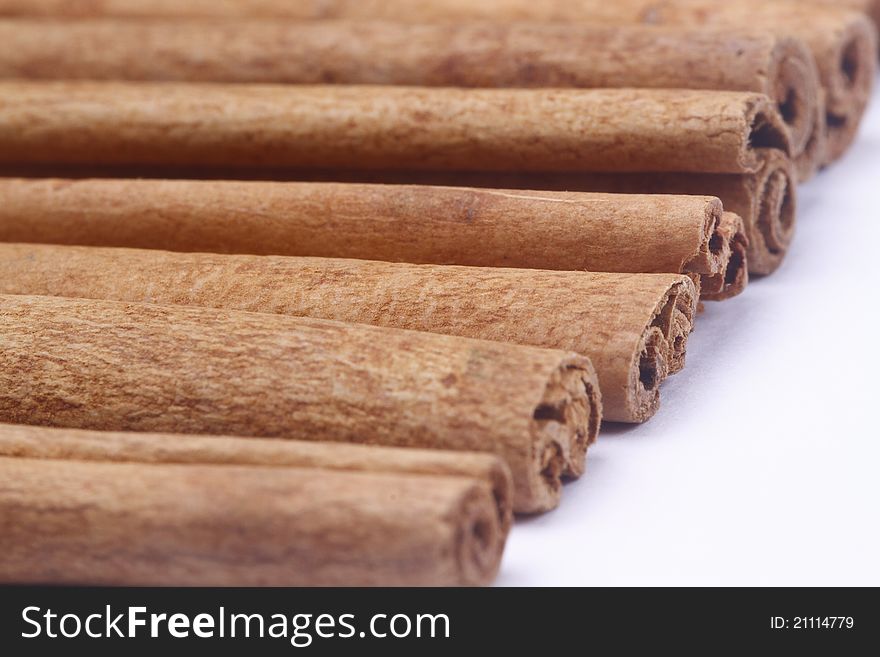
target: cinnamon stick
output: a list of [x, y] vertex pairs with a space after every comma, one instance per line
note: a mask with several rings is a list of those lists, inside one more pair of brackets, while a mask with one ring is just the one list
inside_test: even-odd
[[360, 169], [506, 171], [668, 171], [745, 173], [757, 171], [762, 163], [755, 149], [767, 147], [790, 153], [788, 132], [772, 102], [760, 93], [678, 90], [623, 90], [467, 89], [352, 86], [308, 86], [0, 81], [0, 162], [9, 165], [41, 164], [170, 166], [317, 169], [356, 167]]
[[668, 274], [620, 274], [423, 265], [356, 260], [198, 254], [33, 245], [0, 245], [0, 290], [4, 293], [45, 295], [200, 306], [311, 317], [517, 343], [576, 352], [588, 356], [595, 367], [603, 393], [604, 418], [634, 423], [648, 419], [658, 407], [660, 382], [683, 367], [687, 342], [695, 313], [696, 291], [687, 276]]
[[802, 2], [748, 0], [736, 2], [713, 2], [709, 0], [669, 0], [646, 2], [642, 0], [629, 0], [651, 5], [644, 17], [647, 21], [660, 24], [697, 25], [719, 29], [747, 27], [758, 24], [779, 34], [789, 34], [801, 39], [810, 46], [816, 59], [825, 93], [828, 137], [826, 163], [838, 159], [852, 143], [869, 100], [877, 68], [877, 33], [870, 20], [864, 14]]
[[829, 138], [826, 161], [837, 160], [853, 140], [870, 95], [877, 55], [876, 33], [868, 17], [861, 13], [810, 3], [782, 0], [739, 0], [735, 2], [718, 2], [714, 0], [623, 0], [611, 3], [601, 0], [484, 0], [480, 2], [462, 2], [458, 0], [435, 0], [419, 3], [408, 0], [325, 0], [319, 3], [291, 2], [287, 0], [206, 0], [184, 3], [168, 0], [103, 0], [99, 3], [81, 3], [74, 0], [0, 0], [0, 14], [8, 16], [53, 16], [147, 18], [259, 18], [309, 20], [344, 19], [388, 20], [401, 22], [474, 21], [582, 22], [620, 24], [644, 23], [687, 26], [703, 26], [719, 29], [761, 29], [802, 39], [812, 50], [818, 64], [827, 104], [826, 120]]
[[711, 277], [701, 276], [701, 299], [708, 300], [724, 300], [733, 296], [735, 290], [744, 290], [748, 282], [748, 239], [742, 218], [734, 213], [724, 212], [719, 223], [718, 239], [730, 255], [726, 266], [723, 271]]
[[564, 20], [571, 16], [572, 6], [590, 7], [590, 19], [612, 18], [620, 12], [611, 7], [602, 12], [602, 5], [597, 5], [595, 12], [590, 3], [583, 0], [546, 0], [529, 4], [521, 0], [484, 0], [480, 2], [462, 2], [458, 0], [434, 0], [430, 2], [416, 3], [409, 0], [322, 0], [318, 3], [299, 0], [190, 0], [184, 3], [173, 0], [56, 0], [0, 0], [0, 15], [80, 18], [113, 17], [151, 19], [158, 18], [281, 18], [298, 20], [339, 18], [407, 20], [465, 19], [497, 20], [503, 17], [543, 21]]
[[267, 255], [295, 255], [354, 258], [415, 263], [635, 273], [685, 273], [699, 275], [703, 299], [728, 298], [741, 292], [747, 281], [739, 227], [722, 235], [720, 202], [712, 197], [620, 195], [489, 190], [395, 185], [129, 180], [46, 180], [0, 179], [0, 241], [70, 244]]
[[504, 544], [489, 487], [482, 481], [465, 477], [334, 471], [321, 469], [218, 465], [166, 465], [54, 460], [0, 457], [0, 583], [206, 586], [487, 585], [497, 572]]
[[698, 194], [712, 192], [722, 199], [725, 208], [742, 217], [745, 224], [745, 234], [748, 239], [748, 271], [758, 275], [766, 275], [774, 272], [783, 261], [793, 238], [796, 226], [797, 178], [790, 161], [771, 153], [760, 171], [749, 175], [722, 175], [700, 174], [693, 175], [661, 174], [651, 176], [642, 174], [626, 175], [583, 175], [575, 182], [572, 178], [551, 180], [549, 176], [542, 176], [540, 184], [552, 189], [555, 184], [567, 189], [599, 190], [622, 193], [638, 189], [647, 193]]
[[[380, 17], [390, 20], [499, 20], [566, 21], [585, 17], [594, 22], [613, 22], [627, 15], [622, 7], [612, 4], [603, 4], [590, 0], [545, 0], [539, 3], [529, 3], [522, 0], [486, 0], [478, 3], [458, 2], [454, 0], [434, 0], [428, 3], [413, 3], [403, 0], [324, 0], [319, 4], [286, 0], [191, 0], [185, 4], [170, 0], [102, 0], [85, 3], [80, 0], [0, 0], [0, 16], [27, 17], [25, 16], [80, 18], [114, 17], [119, 18], [233, 18], [237, 19], [260, 18], [282, 18], [304, 20], [317, 20], [335, 18], [375, 19]], [[813, 3], [858, 10], [871, 15], [880, 23], [880, 0], [807, 0]], [[636, 12], [630, 14], [634, 19], [640, 15]]]
[[763, 33], [720, 33], [678, 28], [618, 27], [585, 24], [495, 23], [408, 24], [389, 22], [319, 21], [302, 23], [269, 21], [137, 21], [114, 19], [73, 22], [36, 20], [0, 21], [0, 77], [58, 80], [67, 79], [321, 84], [325, 83], [465, 87], [677, 88], [749, 91], [765, 94], [775, 102], [791, 134], [792, 154], [804, 179], [815, 172], [824, 155], [824, 120], [818, 72], [810, 50], [799, 41]]
[[317, 468], [347, 472], [359, 472], [379, 474], [417, 474], [464, 477], [481, 480], [490, 487], [496, 506], [498, 525], [502, 537], [507, 535], [512, 521], [512, 481], [509, 469], [501, 459], [491, 454], [331, 443], [218, 436], [92, 431], [0, 424], [0, 456], [44, 459], [168, 464], [261, 466], [285, 468]]
[[[742, 217], [748, 242], [748, 270], [759, 275], [772, 273], [781, 264], [793, 236], [796, 222], [796, 175], [790, 159], [771, 149], [760, 149], [761, 168], [754, 174], [736, 175], [657, 173], [632, 174], [576, 172], [568, 173], [547, 173], [397, 172], [334, 171], [332, 178], [339, 180], [450, 185], [464, 185], [492, 188], [558, 190], [573, 192], [600, 192], [618, 194], [716, 195], [724, 204], [724, 208]], [[325, 173], [314, 172], [302, 176], [320, 180], [329, 176]]]
[[0, 301], [0, 422], [99, 430], [187, 433], [300, 439], [491, 452], [505, 458], [515, 478], [514, 509], [520, 512], [546, 511], [558, 502], [561, 477], [582, 474], [586, 449], [595, 438], [601, 413], [597, 382], [588, 359], [573, 354], [509, 344], [303, 318], [207, 309], [45, 297], [1, 296]]

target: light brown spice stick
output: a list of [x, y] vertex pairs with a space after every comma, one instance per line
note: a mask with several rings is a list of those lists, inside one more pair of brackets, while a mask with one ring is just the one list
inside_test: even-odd
[[700, 298], [706, 300], [722, 300], [733, 297], [736, 290], [744, 290], [748, 282], [748, 239], [743, 221], [740, 216], [730, 212], [724, 212], [719, 223], [718, 237], [730, 255], [725, 270], [711, 277], [702, 276], [700, 280], [701, 286]]
[[696, 292], [688, 277], [674, 274], [622, 274], [425, 265], [341, 259], [170, 253], [162, 251], [2, 244], [0, 250], [0, 293], [44, 295], [201, 306], [312, 317], [524, 344], [575, 352], [588, 356], [596, 368], [603, 395], [604, 417], [614, 421], [639, 422], [648, 419], [658, 407], [660, 382], [684, 366], [686, 345], [695, 313]]
[[[434, 0], [420, 3], [409, 0], [325, 0], [319, 3], [282, 0], [253, 0], [218, 2], [211, 0], [183, 3], [166, 0], [105, 0], [84, 5], [73, 0], [0, 0], [0, 14], [11, 16], [30, 15], [96, 17], [168, 18], [190, 17], [259, 18], [309, 20], [344, 19], [374, 20], [381, 19], [401, 22], [466, 21], [591, 22], [618, 25], [648, 23], [657, 25], [702, 26], [718, 29], [761, 29], [802, 39], [812, 50], [819, 66], [821, 80], [826, 93], [829, 146], [826, 153], [826, 161], [838, 158], [853, 140], [868, 99], [876, 65], [877, 42], [876, 31], [867, 16], [858, 12], [792, 0], [719, 2], [714, 0], [621, 0], [617, 2], [602, 0], [485, 0], [478, 2], [455, 0]], [[862, 4], [869, 0], [845, 0]], [[873, 15], [879, 14], [874, 2]]]
[[280, 83], [313, 84], [325, 83], [465, 87], [677, 88], [750, 91], [766, 94], [775, 102], [790, 132], [793, 156], [804, 179], [813, 174], [823, 157], [825, 127], [818, 72], [810, 50], [800, 41], [758, 32], [722, 33], [691, 29], [632, 26], [618, 27], [584, 24], [502, 23], [407, 24], [391, 22], [165, 21], [97, 20], [73, 22], [18, 19], [0, 22], [0, 78]]
[[229, 253], [339, 257], [432, 264], [642, 273], [686, 273], [700, 275], [703, 298], [726, 298], [740, 293], [746, 284], [745, 264], [737, 254], [741, 238], [721, 232], [721, 203], [712, 197], [582, 194], [391, 185], [137, 180], [48, 180], [0, 179], [0, 241], [53, 243]]
[[586, 356], [503, 343], [278, 315], [51, 297], [1, 296], [0, 301], [0, 422], [101, 430], [185, 433], [285, 438], [491, 452], [507, 460], [515, 482], [514, 509], [520, 512], [546, 511], [558, 502], [561, 477], [583, 473], [586, 448], [595, 440], [602, 412], [596, 375]]
[[790, 159], [771, 149], [760, 149], [762, 165], [756, 174], [734, 175], [658, 173], [630, 174], [577, 172], [567, 173], [542, 173], [405, 172], [391, 171], [380, 172], [336, 171], [330, 176], [322, 172], [305, 172], [300, 176], [319, 180], [329, 176], [337, 180], [473, 186], [491, 188], [562, 190], [573, 192], [601, 192], [619, 194], [715, 195], [723, 202], [724, 208], [742, 217], [748, 242], [748, 267], [752, 274], [768, 274], [774, 272], [784, 258], [794, 233], [796, 218], [796, 175]]
[[[414, 3], [409, 0], [323, 0], [318, 4], [304, 0], [191, 0], [183, 4], [172, 0], [95, 0], [85, 3], [80, 0], [0, 0], [0, 16], [24, 16], [92, 18], [108, 17], [125, 18], [283, 18], [303, 20], [338, 18], [374, 19], [380, 17], [392, 20], [496, 20], [504, 19], [546, 21], [565, 21], [584, 17], [593, 22], [614, 22], [622, 17], [639, 18], [638, 7], [628, 13], [619, 3], [599, 3], [594, 0], [544, 0], [539, 3], [530, 3], [523, 0], [485, 0], [478, 2], [455, 0], [433, 0], [427, 3]], [[880, 23], [880, 0], [806, 0], [813, 3], [858, 10], [871, 15]]]
[[877, 68], [877, 37], [875, 28], [867, 17], [861, 13], [800, 2], [749, 0], [719, 3], [708, 0], [654, 0], [646, 3], [645, 20], [658, 24], [699, 25], [715, 29], [744, 28], [758, 24], [779, 34], [788, 34], [801, 39], [810, 46], [816, 58], [825, 93], [828, 133], [827, 162], [838, 159], [852, 143], [870, 97]]
[[465, 477], [349, 472], [318, 469], [215, 465], [169, 465], [5, 458], [0, 459], [0, 579], [1, 583], [58, 584], [259, 586], [387, 585], [481, 585], [490, 583], [498, 569], [504, 544], [490, 489], [483, 481]]
[[[530, 3], [520, 0], [484, 0], [478, 3], [467, 0], [433, 0], [429, 2], [413, 2], [409, 0], [292, 0], [190, 0], [184, 3], [173, 0], [56, 0], [0, 0], [0, 15], [15, 16], [72, 17], [78, 18], [97, 17], [162, 18], [278, 18], [297, 19], [348, 18], [367, 19], [379, 17], [393, 20], [462, 18], [468, 20], [478, 19], [495, 20], [503, 16], [534, 20], [563, 20], [571, 16], [572, 5], [592, 8], [592, 4], [583, 0], [546, 0]], [[590, 19], [613, 17], [620, 13], [612, 6], [603, 12], [601, 4]]]
[[45, 459], [205, 465], [242, 465], [328, 469], [336, 471], [399, 474], [418, 474], [466, 477], [483, 481], [490, 487], [496, 506], [499, 530], [506, 536], [512, 523], [513, 491], [510, 470], [501, 458], [487, 453], [385, 447], [336, 443], [199, 435], [91, 431], [6, 424], [0, 424], [0, 456]]
[[[574, 176], [560, 176], [555, 182], [548, 176], [542, 176], [540, 184], [552, 189], [554, 184], [566, 189], [598, 190], [621, 193], [638, 190], [646, 193], [699, 194], [712, 193], [721, 198], [725, 208], [743, 217], [748, 243], [748, 268], [751, 273], [762, 275], [773, 273], [783, 261], [795, 232], [797, 211], [797, 179], [790, 161], [770, 153], [760, 172], [747, 175], [723, 175], [701, 174], [690, 175], [660, 174], [653, 176], [639, 174], [631, 175], [618, 175], [588, 174], [573, 181]], [[530, 186], [538, 181], [529, 181]]]
[[676, 90], [466, 89], [331, 85], [317, 86], [0, 81], [0, 164], [144, 165], [162, 167], [334, 168], [499, 171], [636, 171], [755, 172], [761, 165], [756, 148], [767, 147], [790, 153], [789, 134], [773, 103], [764, 95], [745, 92]]

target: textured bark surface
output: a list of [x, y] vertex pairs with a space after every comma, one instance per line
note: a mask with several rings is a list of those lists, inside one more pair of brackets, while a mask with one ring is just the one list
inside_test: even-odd
[[329, 585], [479, 585], [491, 582], [499, 566], [504, 543], [490, 489], [484, 482], [466, 477], [347, 472], [316, 469], [215, 465], [170, 465], [0, 458], [0, 582], [7, 583], [131, 585], [290, 586]]
[[0, 291], [9, 294], [47, 295], [168, 304], [180, 304], [304, 316], [517, 343], [576, 352], [588, 356], [596, 369], [602, 391], [605, 418], [617, 421], [644, 421], [657, 409], [661, 381], [683, 367], [687, 340], [694, 318], [696, 297], [693, 285], [686, 276], [670, 274], [621, 274], [424, 265], [355, 260], [172, 253], [159, 251], [5, 244], [0, 245]]
[[774, 272], [784, 259], [795, 232], [797, 196], [796, 185], [797, 177], [790, 162], [770, 152], [761, 171], [752, 175], [691, 175], [659, 174], [655, 176], [641, 175], [582, 175], [577, 183], [570, 179], [556, 181], [562, 188], [624, 192], [638, 189], [649, 193], [698, 194], [712, 193], [718, 195], [725, 208], [743, 217], [748, 244], [748, 268], [753, 274], [764, 275]]
[[595, 439], [601, 412], [595, 372], [586, 357], [517, 345], [311, 319], [208, 309], [44, 297], [4, 296], [0, 300], [0, 421], [95, 430], [189, 433], [285, 438], [493, 452], [506, 459], [515, 479], [515, 510], [529, 512], [549, 509], [559, 501], [560, 477], [580, 475], [587, 446]]
[[[600, 3], [595, 0], [545, 0], [538, 2], [523, 0], [484, 0], [477, 2], [466, 0], [435, 0], [425, 3], [414, 3], [409, 0], [267, 0], [194, 0], [184, 3], [171, 0], [16, 0], [0, 0], [0, 16], [24, 16], [94, 18], [108, 17], [131, 18], [289, 18], [303, 20], [315, 20], [339, 18], [406, 20], [424, 21], [437, 20], [497, 20], [501, 18], [536, 21], [567, 21], [585, 16], [596, 22], [614, 22], [620, 20], [637, 20], [640, 16], [640, 4]], [[807, 0], [812, 3], [852, 9], [868, 13], [880, 24], [880, 0]]]
[[748, 247], [749, 243], [744, 223], [741, 216], [725, 211], [719, 224], [718, 239], [729, 254], [726, 267], [723, 271], [711, 277], [703, 276], [701, 280], [701, 299], [708, 300], [724, 300], [736, 295], [745, 288], [748, 282]]
[[[409, 0], [324, 0], [320, 2], [290, 2], [286, 0], [256, 0], [217, 2], [210, 0], [182, 3], [171, 0], [100, 0], [84, 3], [73, 0], [0, 0], [0, 14], [9, 16], [162, 17], [291, 18], [301, 20], [348, 19], [382, 19], [405, 22], [486, 21], [572, 22], [583, 21], [618, 25], [642, 23], [751, 30], [756, 28], [802, 39], [812, 50], [817, 61], [828, 107], [826, 117], [829, 139], [826, 161], [838, 158], [852, 142], [869, 96], [876, 66], [878, 47], [875, 28], [866, 16], [858, 12], [823, 6], [834, 1], [740, 0], [736, 2], [719, 2], [712, 0], [621, 0], [612, 3], [605, 0], [484, 0], [478, 3], [467, 0], [436, 0], [420, 3]], [[846, 4], [864, 5], [876, 19], [880, 12], [875, 0], [845, 0]]]
[[732, 297], [743, 289], [744, 279], [716, 287], [729, 270], [733, 247], [720, 231], [721, 204], [711, 197], [586, 194], [445, 188], [426, 186], [138, 180], [44, 180], [0, 179], [0, 241], [53, 243], [229, 253], [339, 257], [432, 264], [642, 273], [697, 273], [703, 278], [702, 292]]
[[626, 0], [646, 5], [646, 20], [657, 24], [698, 25], [718, 29], [754, 27], [758, 25], [775, 33], [794, 36], [804, 41], [814, 53], [825, 93], [828, 145], [826, 156], [828, 162], [839, 158], [852, 143], [871, 94], [877, 67], [877, 36], [875, 27], [867, 17], [861, 13], [800, 2], [749, 0], [734, 2], [714, 2], [706, 0]]
[[490, 487], [496, 506], [499, 530], [506, 536], [512, 523], [513, 489], [509, 467], [498, 457], [490, 454], [303, 441], [196, 435], [90, 431], [5, 424], [0, 424], [0, 456], [45, 459], [205, 465], [248, 465], [277, 467], [318, 468], [349, 472], [444, 475], [479, 479]]
[[114, 19], [82, 22], [0, 21], [0, 77], [60, 80], [65, 79], [319, 84], [323, 83], [466, 87], [684, 88], [762, 92], [774, 100], [790, 132], [793, 157], [802, 164], [805, 175], [816, 170], [823, 154], [806, 148], [809, 141], [824, 136], [824, 119], [817, 125], [820, 99], [818, 72], [809, 49], [799, 41], [760, 33], [721, 33], [690, 29], [578, 24], [409, 24], [389, 22], [292, 22], [249, 21], [223, 22], [137, 21]]
[[640, 171], [749, 172], [760, 168], [759, 146], [790, 152], [788, 132], [772, 102], [760, 93], [680, 90], [463, 89], [368, 86], [312, 86], [97, 82], [40, 82], [0, 81], [0, 164], [147, 165], [153, 166], [334, 168], [499, 171]]
[[359, 172], [355, 171], [313, 172], [306, 174], [309, 178], [361, 181], [474, 186], [492, 188], [558, 190], [628, 194], [716, 195], [723, 203], [725, 209], [743, 217], [748, 244], [748, 270], [755, 274], [771, 274], [784, 259], [795, 229], [797, 176], [790, 160], [773, 149], [760, 151], [762, 165], [758, 173], [747, 175], [682, 174], [660, 172], [651, 174], [577, 173], [523, 173], [519, 174], [454, 172]]
[[11, 16], [77, 17], [184, 18], [284, 18], [306, 20], [341, 18], [407, 20], [411, 21], [457, 19], [472, 20], [476, 19], [495, 20], [502, 16], [527, 20], [562, 21], [570, 20], [574, 11], [578, 17], [588, 12], [591, 20], [613, 20], [620, 15], [619, 3], [603, 5], [592, 0], [544, 0], [537, 2], [526, 0], [433, 0], [429, 2], [414, 2], [410, 0], [190, 0], [183, 2], [171, 0], [0, 0], [0, 15]]
[[810, 2], [840, 8], [844, 8], [862, 12], [870, 16], [877, 27], [880, 28], [880, 0], [810, 0]]

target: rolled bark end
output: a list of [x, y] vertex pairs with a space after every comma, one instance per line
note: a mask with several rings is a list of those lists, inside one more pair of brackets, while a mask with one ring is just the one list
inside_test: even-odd
[[724, 266], [724, 258], [723, 241], [719, 239], [718, 230], [724, 209], [721, 202], [718, 198], [708, 199], [705, 206], [701, 240], [697, 251], [682, 267], [682, 272], [711, 276], [718, 273]]
[[795, 221], [795, 189], [794, 182], [784, 169], [772, 169], [763, 181], [760, 194], [758, 198], [759, 210], [757, 217], [759, 231], [764, 240], [769, 254], [775, 258], [780, 257], [787, 249], [792, 237]]
[[655, 313], [652, 324], [661, 330], [667, 345], [667, 355], [670, 375], [679, 372], [684, 366], [687, 341], [689, 335], [693, 329], [693, 322], [696, 312], [697, 297], [695, 293], [695, 288], [681, 281], [671, 287]]
[[755, 224], [751, 232], [749, 252], [750, 269], [753, 273], [764, 274], [772, 273], [781, 263], [794, 234], [796, 214], [796, 180], [793, 168], [785, 158], [776, 157], [772, 152], [768, 152], [764, 167], [756, 178], [756, 185], [754, 218]]
[[747, 148], [742, 155], [744, 169], [748, 171], [757, 171], [760, 167], [762, 161], [760, 152], [766, 149], [773, 149], [778, 150], [790, 156], [792, 152], [792, 148], [788, 130], [781, 116], [769, 99], [760, 99], [756, 97], [751, 104], [746, 116], [749, 126]]
[[[869, 97], [877, 58], [875, 28], [866, 14], [837, 6], [828, 8], [808, 3], [786, 2], [714, 2], [710, 0], [689, 0], [684, 2], [664, 2], [651, 5], [652, 10], [640, 18], [656, 23], [708, 27], [718, 29], [740, 28], [751, 29], [758, 25], [775, 33], [791, 35], [800, 39], [811, 49], [817, 63], [821, 83], [826, 95], [827, 110], [825, 119], [829, 136], [829, 145], [823, 163], [828, 163], [840, 157], [852, 142]], [[628, 18], [624, 9], [623, 22]]]
[[465, 586], [482, 586], [491, 583], [499, 571], [506, 535], [492, 511], [494, 506], [486, 502], [487, 492], [486, 487], [476, 484], [467, 491], [461, 502], [460, 511], [454, 516], [460, 519], [455, 538], [455, 551], [461, 584]]
[[629, 419], [633, 422], [643, 422], [650, 418], [657, 411], [660, 401], [660, 384], [669, 375], [668, 362], [665, 356], [665, 346], [662, 331], [655, 327], [650, 327], [643, 338], [640, 348], [637, 367], [634, 371], [635, 375], [630, 382], [630, 390]]
[[726, 256], [723, 269], [714, 275], [701, 277], [700, 296], [701, 300], [724, 300], [740, 294], [748, 284], [748, 259], [747, 255], [748, 243], [743, 220], [737, 215], [733, 213], [724, 213], [721, 219], [717, 224], [713, 233], [712, 241]]
[[826, 91], [826, 120], [828, 135], [828, 146], [825, 159], [826, 164], [840, 158], [853, 142], [860, 122], [869, 100], [877, 67], [877, 48], [876, 33], [868, 18], [854, 13], [847, 23], [840, 38], [834, 43], [824, 62], [820, 60]]
[[682, 268], [684, 273], [693, 274], [692, 278], [697, 285], [702, 299], [720, 300], [736, 296], [744, 290], [748, 281], [747, 270], [747, 257], [744, 249], [747, 242], [742, 219], [732, 213], [724, 213], [720, 199], [711, 199], [706, 205], [703, 235], [699, 250]]
[[815, 130], [816, 115], [814, 108], [819, 99], [820, 85], [818, 74], [812, 55], [808, 49], [802, 42], [792, 39], [782, 39], [775, 49], [773, 61], [776, 70], [770, 75], [773, 81], [772, 98], [775, 102], [781, 117], [788, 129], [790, 135], [792, 151], [795, 156], [803, 152]]
[[[535, 506], [525, 512], [546, 510], [558, 504], [563, 478], [577, 478], [584, 473], [587, 449], [594, 443], [598, 435], [602, 413], [602, 403], [596, 373], [588, 359], [573, 355], [563, 361], [550, 377], [541, 401], [534, 409], [531, 432], [534, 438], [533, 444], [542, 450], [540, 458], [534, 460], [541, 468], [532, 481], [540, 491], [532, 494]], [[516, 505], [517, 510], [524, 510], [521, 502]]]
[[781, 39], [774, 50], [772, 62], [773, 70], [771, 74], [772, 86], [769, 91], [789, 132], [792, 148], [792, 155], [800, 181], [808, 180], [817, 172], [825, 157], [826, 137], [825, 101], [818, 69], [813, 55], [802, 41], [790, 38]]
[[685, 279], [671, 286], [658, 305], [640, 342], [637, 361], [631, 369], [629, 387], [629, 406], [628, 413], [632, 422], [643, 422], [650, 418], [657, 410], [660, 398], [659, 393], [660, 385], [667, 377], [680, 371], [684, 366], [688, 337], [692, 330], [698, 301], [695, 287], [691, 281]]

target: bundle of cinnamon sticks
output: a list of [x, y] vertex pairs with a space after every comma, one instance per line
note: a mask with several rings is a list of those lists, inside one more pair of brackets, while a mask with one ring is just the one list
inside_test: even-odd
[[687, 342], [703, 302], [730, 300], [782, 265], [796, 228], [796, 187], [844, 155], [856, 134], [876, 71], [876, 27], [865, 13], [877, 5], [853, 0], [847, 8], [775, 2], [686, 0], [429, 2], [341, 0], [320, 3], [274, 0], [222, 2], [0, 0], [0, 351], [0, 582], [177, 585], [484, 585], [497, 574], [514, 515], [552, 511], [567, 481], [581, 477], [602, 422], [646, 422], [659, 410], [661, 382], [685, 367]]

